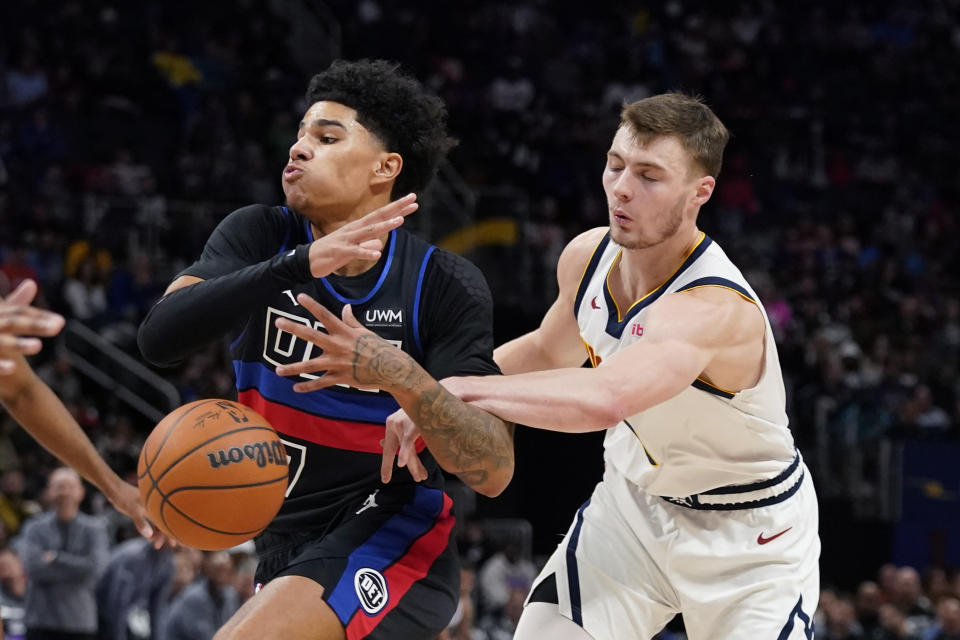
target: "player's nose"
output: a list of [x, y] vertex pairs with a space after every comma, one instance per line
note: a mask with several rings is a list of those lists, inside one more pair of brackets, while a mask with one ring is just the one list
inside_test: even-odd
[[308, 143], [306, 141], [306, 136], [299, 138], [291, 145], [289, 152], [289, 157], [291, 161], [303, 161], [309, 159], [310, 155], [310, 151]]
[[612, 191], [617, 200], [624, 202], [629, 201], [632, 197], [632, 190], [630, 189], [629, 176], [625, 175], [627, 172], [623, 171], [612, 184]]

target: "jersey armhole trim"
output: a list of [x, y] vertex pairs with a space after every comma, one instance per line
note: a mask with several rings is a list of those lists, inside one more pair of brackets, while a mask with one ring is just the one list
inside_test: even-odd
[[424, 354], [420, 329], [419, 317], [420, 303], [426, 268], [431, 256], [437, 247], [431, 245], [427, 250], [420, 266], [415, 293], [413, 312], [413, 336], [418, 355], [422, 358]]
[[681, 292], [703, 287], [713, 286], [728, 289], [738, 294], [746, 300], [757, 305], [757, 300], [742, 286], [728, 279], [720, 277], [704, 277], [695, 280], [680, 287], [676, 292]]
[[576, 298], [573, 311], [576, 318], [581, 304], [587, 288], [610, 240], [609, 232], [608, 231], [596, 246], [590, 259], [585, 267], [580, 279]]

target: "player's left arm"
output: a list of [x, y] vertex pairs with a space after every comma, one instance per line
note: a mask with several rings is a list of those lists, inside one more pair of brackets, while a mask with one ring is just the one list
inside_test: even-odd
[[304, 362], [276, 367], [277, 375], [287, 376], [325, 371], [320, 378], [294, 385], [296, 392], [307, 392], [337, 384], [344, 384], [364, 388], [377, 388], [389, 392], [416, 424], [428, 447], [440, 466], [458, 477], [477, 492], [492, 497], [500, 494], [511, 481], [514, 469], [513, 424], [476, 407], [467, 404], [449, 392], [412, 357], [363, 327], [354, 317], [349, 306], [344, 307], [342, 320], [307, 295], [299, 294], [297, 301], [318, 319], [329, 333], [324, 333], [299, 323], [293, 323], [281, 318], [276, 323], [278, 328], [319, 346], [323, 351], [321, 356]]
[[765, 325], [756, 305], [725, 289], [708, 287], [666, 296], [649, 307], [645, 320], [643, 337], [634, 344], [608, 357], [595, 369], [569, 368], [497, 377], [456, 378], [446, 383], [451, 390], [464, 400], [507, 420], [537, 428], [566, 432], [586, 432], [607, 429], [627, 418], [672, 398], [686, 389], [705, 372], [725, 374], [713, 365], [720, 353], [726, 355], [763, 338]]

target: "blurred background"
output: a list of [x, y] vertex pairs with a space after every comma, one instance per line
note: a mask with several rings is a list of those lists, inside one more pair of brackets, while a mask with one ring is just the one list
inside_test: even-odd
[[[958, 242], [960, 103], [960, 0], [779, 3], [771, 0], [619, 2], [344, 0], [236, 0], [232, 2], [57, 0], [0, 2], [0, 296], [28, 276], [40, 282], [41, 302], [72, 320], [34, 363], [115, 469], [133, 479], [141, 443], [158, 418], [185, 401], [235, 394], [224, 345], [213, 345], [171, 371], [145, 367], [134, 344], [138, 322], [178, 271], [192, 261], [217, 222], [239, 205], [282, 202], [279, 176], [306, 104], [302, 97], [309, 78], [336, 57], [395, 59], [447, 102], [452, 132], [461, 140], [409, 224], [430, 240], [475, 260], [488, 278], [496, 304], [495, 332], [498, 344], [535, 327], [556, 293], [555, 266], [561, 247], [578, 232], [607, 222], [600, 175], [621, 104], [673, 88], [702, 95], [733, 133], [715, 195], [700, 216], [700, 227], [721, 244], [759, 292], [774, 325], [787, 388], [791, 427], [817, 485], [821, 508], [823, 598], [818, 616], [818, 638], [953, 638], [960, 634], [960, 376], [960, 254]], [[477, 640], [507, 638], [537, 565], [551, 552], [602, 473], [601, 435], [567, 436], [519, 429], [516, 478], [501, 498], [487, 500], [453, 484], [461, 552], [466, 562], [464, 596], [449, 636]], [[55, 461], [0, 411], [0, 547], [6, 546], [30, 516], [45, 507], [44, 488]], [[163, 560], [171, 578], [161, 584], [165, 607], [199, 577], [245, 597], [251, 560], [248, 548], [232, 554], [231, 577], [224, 578], [224, 559], [182, 551]], [[81, 508], [109, 520], [114, 557], [133, 530], [90, 490]], [[1, 598], [13, 598], [25, 579], [15, 554], [2, 554]], [[149, 607], [118, 638], [151, 637]], [[683, 638], [679, 621], [663, 637]]]

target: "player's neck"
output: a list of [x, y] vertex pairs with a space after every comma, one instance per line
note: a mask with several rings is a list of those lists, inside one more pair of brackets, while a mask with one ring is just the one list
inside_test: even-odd
[[[389, 203], [389, 195], [385, 198], [379, 197], [365, 200], [347, 211], [339, 211], [334, 214], [311, 217], [311, 227], [314, 239], [318, 239], [337, 230], [347, 224], [364, 216]], [[340, 276], [354, 276], [362, 274], [375, 266], [379, 260], [354, 260], [333, 273]], [[390, 234], [385, 234], [380, 239], [383, 246], [385, 247]]]
[[684, 228], [672, 237], [654, 246], [641, 249], [624, 249], [617, 267], [617, 274], [624, 295], [632, 301], [638, 300], [658, 287], [671, 277], [680, 267], [701, 239], [702, 233], [694, 224]]

